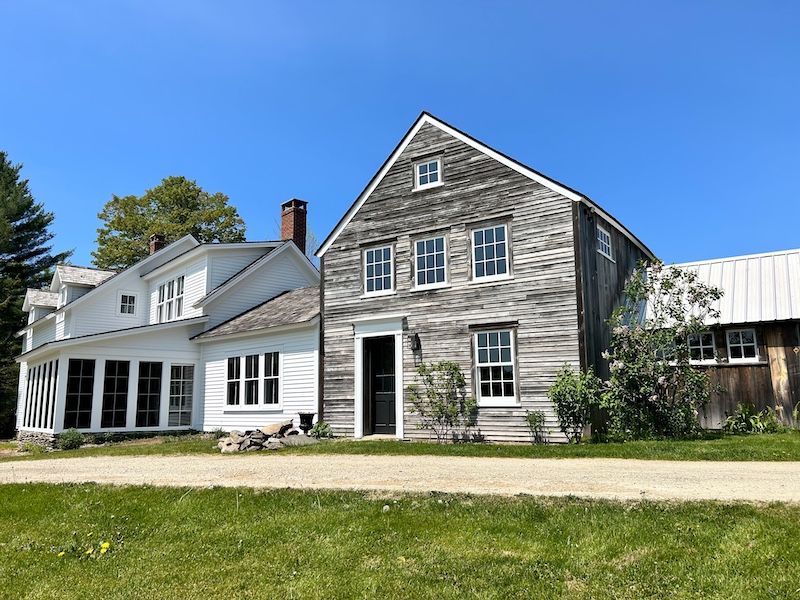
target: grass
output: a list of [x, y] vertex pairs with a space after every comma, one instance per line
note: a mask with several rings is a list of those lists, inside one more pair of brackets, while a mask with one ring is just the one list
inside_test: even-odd
[[[800, 432], [790, 431], [776, 434], [742, 435], [707, 434], [703, 439], [668, 441], [643, 441], [619, 443], [564, 445], [452, 444], [440, 445], [432, 443], [383, 440], [375, 441], [331, 440], [312, 446], [286, 448], [282, 452], [308, 454], [424, 455], [524, 458], [614, 458], [656, 460], [751, 461], [800, 461]], [[196, 434], [152, 439], [147, 444], [141, 441], [82, 448], [77, 450], [2, 458], [1, 460], [33, 460], [45, 458], [65, 458], [83, 456], [218, 454], [215, 440]]]
[[[572, 499], [496, 498], [441, 495], [380, 496], [347, 492], [258, 491], [231, 488], [191, 489], [81, 485], [12, 484], [0, 486], [0, 598], [152, 598], [156, 597], [319, 598], [663, 598], [793, 598], [800, 595], [800, 576], [795, 558], [800, 554], [800, 507], [775, 504], [766, 506], [707, 503], [621, 503]], [[100, 554], [104, 541], [109, 551]]]

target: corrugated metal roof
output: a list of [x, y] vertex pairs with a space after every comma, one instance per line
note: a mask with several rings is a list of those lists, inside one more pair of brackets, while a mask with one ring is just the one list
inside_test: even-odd
[[702, 282], [722, 289], [724, 294], [715, 307], [720, 311], [719, 323], [723, 325], [792, 320], [800, 320], [800, 249], [679, 264], [676, 267], [695, 270]]

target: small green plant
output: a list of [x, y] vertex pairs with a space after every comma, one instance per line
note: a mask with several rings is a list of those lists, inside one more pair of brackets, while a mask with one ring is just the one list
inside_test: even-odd
[[[471, 397], [467, 397], [465, 377], [458, 363], [445, 361], [428, 365], [424, 363], [417, 368], [418, 379], [422, 385], [413, 384], [407, 387], [411, 406], [411, 412], [419, 415], [420, 421], [415, 425], [419, 429], [430, 429], [436, 436], [438, 444], [446, 442], [452, 435], [453, 439], [469, 439], [469, 431], [477, 418], [477, 401]], [[457, 431], [463, 429], [462, 435]]]
[[601, 393], [601, 383], [592, 370], [576, 374], [569, 365], [565, 364], [557, 374], [556, 382], [550, 387], [547, 394], [554, 406], [561, 430], [566, 436], [569, 442], [579, 443], [586, 425], [589, 421], [592, 408], [599, 404]]
[[528, 426], [533, 444], [546, 444], [549, 431], [545, 426], [545, 412], [536, 410], [534, 411], [526, 411], [526, 422]]
[[38, 444], [35, 444], [31, 442], [27, 442], [19, 446], [18, 451], [26, 453], [32, 455], [38, 455], [43, 454], [47, 452], [47, 448]]
[[217, 440], [227, 436], [227, 432], [222, 428], [221, 427], [217, 427], [211, 431], [211, 435], [212, 439]]
[[56, 447], [61, 450], [70, 450], [79, 448], [84, 444], [85, 440], [84, 434], [74, 428], [71, 428], [57, 435]]
[[733, 415], [729, 415], [724, 422], [723, 429], [730, 433], [776, 433], [781, 432], [784, 428], [776, 417], [775, 412], [770, 406], [758, 413], [752, 403], [737, 403], [737, 408]]
[[332, 437], [332, 433], [330, 425], [329, 425], [323, 421], [317, 421], [312, 427], [309, 431], [310, 436], [315, 439], [326, 439]]

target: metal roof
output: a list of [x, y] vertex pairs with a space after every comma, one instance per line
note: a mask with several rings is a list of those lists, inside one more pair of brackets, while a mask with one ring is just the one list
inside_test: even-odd
[[701, 281], [719, 288], [725, 293], [715, 306], [720, 312], [719, 324], [723, 325], [793, 320], [800, 320], [800, 249], [782, 251], [679, 264], [676, 267], [695, 270]]

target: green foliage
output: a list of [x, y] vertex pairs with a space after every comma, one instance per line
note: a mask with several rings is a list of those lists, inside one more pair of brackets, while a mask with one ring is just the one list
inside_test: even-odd
[[309, 431], [310, 436], [315, 439], [326, 439], [332, 437], [332, 433], [330, 425], [329, 425], [323, 421], [317, 421], [312, 427]]
[[235, 207], [228, 204], [228, 197], [221, 193], [208, 194], [194, 181], [181, 176], [172, 176], [164, 179], [159, 186], [148, 190], [140, 197], [132, 195], [121, 197], [114, 195], [97, 216], [105, 224], [97, 230], [97, 249], [92, 252], [94, 264], [100, 268], [113, 269], [124, 269], [149, 255], [149, 239], [152, 234], [163, 235], [169, 243], [190, 233], [201, 243], [215, 242], [240, 242], [245, 240], [245, 226]]
[[706, 321], [718, 318], [718, 313], [711, 307], [723, 292], [700, 281], [695, 273], [656, 261], [649, 265], [639, 262], [625, 288], [626, 304], [616, 310], [610, 322], [612, 329], [612, 350], [603, 355], [609, 360], [610, 377], [601, 403], [609, 416], [609, 436], [613, 439], [640, 439], [684, 436], [694, 434], [699, 430], [697, 411], [708, 403], [710, 390], [707, 372], [691, 367], [687, 335], [707, 331]]
[[602, 389], [600, 381], [594, 374], [592, 370], [576, 374], [569, 365], [564, 364], [558, 373], [556, 381], [548, 390], [548, 397], [553, 404], [562, 431], [566, 436], [569, 442], [579, 443], [586, 425], [588, 424], [592, 408], [599, 404]]
[[467, 397], [465, 377], [458, 363], [443, 361], [435, 364], [421, 364], [417, 370], [417, 376], [421, 383], [408, 386], [409, 397], [412, 413], [419, 415], [420, 419], [416, 426], [420, 429], [429, 429], [435, 433], [438, 443], [444, 443], [452, 436], [454, 440], [461, 439], [469, 439], [469, 431], [477, 416], [477, 402], [475, 398]]
[[765, 433], [777, 433], [782, 432], [785, 428], [776, 417], [775, 412], [770, 406], [758, 413], [752, 403], [737, 403], [737, 408], [734, 414], [727, 417], [723, 426], [724, 430], [731, 433], [752, 433], [756, 434]]
[[227, 436], [228, 434], [223, 428], [219, 427], [216, 428], [211, 431], [211, 435], [212, 439], [217, 440]]
[[526, 421], [531, 437], [532, 444], [546, 444], [549, 431], [545, 425], [545, 413], [542, 411], [538, 411], [526, 411]]
[[19, 370], [14, 358], [20, 351], [19, 340], [13, 336], [25, 323], [25, 315], [22, 310], [23, 299], [27, 288], [41, 288], [50, 281], [52, 267], [66, 260], [71, 252], [52, 254], [52, 246], [48, 244], [54, 234], [48, 231], [55, 215], [45, 211], [42, 204], [36, 202], [28, 187], [28, 180], [20, 179], [21, 164], [12, 165], [5, 152], [0, 151], [0, 437], [10, 437], [13, 432]]
[[47, 453], [47, 448], [38, 444], [35, 444], [31, 442], [27, 442], [19, 446], [19, 451], [33, 456]]
[[75, 428], [71, 428], [57, 435], [56, 447], [61, 450], [71, 450], [79, 448], [85, 443], [85, 435]]

